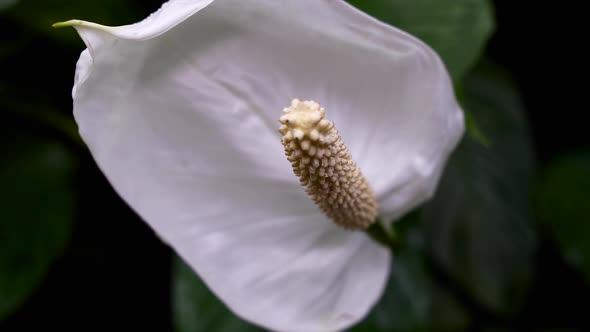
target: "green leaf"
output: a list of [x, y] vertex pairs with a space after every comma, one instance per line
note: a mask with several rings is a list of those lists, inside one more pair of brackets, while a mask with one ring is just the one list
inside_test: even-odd
[[0, 10], [3, 10], [12, 6], [16, 4], [17, 2], [17, 0], [0, 0]]
[[58, 143], [39, 139], [10, 136], [4, 132], [0, 137], [4, 160], [0, 164], [0, 236], [0, 320], [18, 308], [34, 290], [47, 274], [51, 264], [62, 252], [69, 238], [73, 214], [73, 195], [68, 182], [73, 165], [73, 161], [67, 150]]
[[259, 328], [240, 319], [234, 314], [213, 294], [193, 271], [183, 262], [178, 258], [174, 265], [173, 288], [173, 301], [174, 321], [177, 332], [232, 332], [236, 331], [245, 332], [259, 332], [264, 330]]
[[522, 105], [512, 83], [494, 67], [481, 67], [477, 72], [469, 76], [464, 85], [465, 106], [479, 121], [490, 142], [488, 147], [483, 146], [472, 137], [466, 135], [452, 156], [443, 175], [436, 196], [423, 209], [422, 220], [429, 252], [435, 262], [472, 297], [493, 313], [503, 316], [509, 316], [520, 310], [531, 276], [536, 245], [536, 236], [533, 229], [532, 210], [529, 191], [533, 169], [532, 149]]
[[[424, 239], [420, 229], [415, 225], [403, 233], [404, 247], [395, 256], [392, 263], [392, 272], [384, 294], [374, 309], [364, 321], [352, 328], [350, 332], [411, 331], [462, 331], [469, 325], [469, 318], [463, 307], [433, 279], [423, 252]], [[394, 225], [399, 226], [407, 220], [402, 220]]]
[[456, 83], [480, 56], [484, 47], [494, 28], [492, 6], [488, 0], [349, 0], [350, 3], [371, 15], [383, 21], [408, 32], [418, 37], [431, 46], [441, 56]]
[[590, 242], [588, 238], [590, 231], [590, 197], [589, 193], [590, 183], [590, 148], [563, 157], [551, 163], [543, 173], [539, 184], [536, 189], [535, 197], [537, 217], [545, 228], [550, 232], [568, 263], [577, 268], [590, 280]]
[[490, 147], [491, 143], [488, 137], [484, 134], [476, 120], [473, 115], [470, 111], [466, 110], [464, 113], [465, 117], [466, 131], [468, 135], [486, 148]]

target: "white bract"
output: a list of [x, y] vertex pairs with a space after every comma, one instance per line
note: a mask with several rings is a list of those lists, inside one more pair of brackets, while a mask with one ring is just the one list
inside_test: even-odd
[[396, 219], [432, 196], [445, 162], [463, 132], [463, 117], [444, 66], [433, 51], [412, 36], [375, 20], [339, 0], [172, 0], [140, 23], [113, 28], [75, 19], [56, 26], [74, 26], [87, 45], [78, 62], [73, 92], [75, 117], [83, 137], [97, 163], [120, 196], [195, 270], [208, 286], [234, 313], [249, 321], [276, 331], [339, 331], [364, 318], [381, 295], [389, 273], [391, 259], [389, 251], [372, 240], [365, 232], [344, 230], [327, 219], [304, 192], [285, 157], [277, 129], [283, 108], [295, 97], [321, 102], [376, 195], [382, 220]]

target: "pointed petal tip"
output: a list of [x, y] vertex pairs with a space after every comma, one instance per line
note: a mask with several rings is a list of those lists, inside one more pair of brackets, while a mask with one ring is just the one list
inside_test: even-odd
[[52, 25], [53, 28], [57, 28], [68, 27], [78, 25], [83, 25], [83, 21], [73, 19], [71, 20], [61, 22], [57, 22], [53, 24]]
[[82, 20], [76, 19], [73, 19], [61, 22], [57, 22], [53, 24], [52, 23], [52, 27], [57, 28], [68, 27], [72, 27], [76, 28], [81, 27], [91, 28], [97, 30], [105, 30], [105, 31], [112, 28], [112, 27], [99, 24]]

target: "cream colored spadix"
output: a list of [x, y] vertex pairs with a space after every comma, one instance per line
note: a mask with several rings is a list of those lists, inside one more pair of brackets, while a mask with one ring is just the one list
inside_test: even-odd
[[360, 171], [343, 142], [333, 123], [325, 118], [326, 112], [317, 102], [294, 99], [289, 107], [284, 109], [285, 114], [278, 119], [282, 125], [279, 129], [287, 158], [291, 163], [295, 174], [300, 178], [300, 183], [306, 188], [306, 192], [325, 214], [337, 224], [348, 229], [365, 229], [374, 222], [377, 214], [377, 205], [374, 193]]

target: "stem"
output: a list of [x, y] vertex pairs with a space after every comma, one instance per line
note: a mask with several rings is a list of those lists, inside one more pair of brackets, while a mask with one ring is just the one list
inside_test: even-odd
[[393, 224], [387, 226], [378, 216], [376, 220], [367, 230], [367, 233], [377, 242], [390, 249], [395, 252], [403, 248], [403, 240], [399, 234], [399, 233], [395, 231]]

